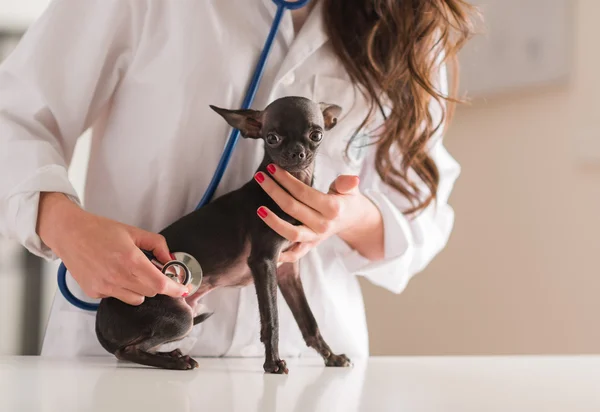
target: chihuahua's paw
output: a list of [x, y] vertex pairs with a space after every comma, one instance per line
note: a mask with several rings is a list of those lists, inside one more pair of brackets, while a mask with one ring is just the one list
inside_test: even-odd
[[183, 354], [180, 349], [176, 349], [169, 352], [160, 352], [157, 354], [164, 356], [175, 358], [179, 358], [183, 356]]
[[332, 354], [326, 359], [325, 363], [327, 367], [348, 367], [352, 366], [352, 362], [350, 360], [347, 356], [343, 354], [339, 355]]
[[191, 367], [190, 369], [194, 369], [199, 367], [199, 366], [198, 362], [194, 360], [194, 359], [187, 355], [183, 356], [183, 358], [184, 359], [185, 359]]
[[264, 370], [266, 373], [279, 374], [288, 374], [288, 369], [284, 360], [275, 360], [273, 361], [266, 361], [264, 365]]
[[178, 358], [176, 360], [174, 369], [181, 370], [191, 370], [199, 367], [199, 365], [195, 360], [190, 357], [186, 355]]

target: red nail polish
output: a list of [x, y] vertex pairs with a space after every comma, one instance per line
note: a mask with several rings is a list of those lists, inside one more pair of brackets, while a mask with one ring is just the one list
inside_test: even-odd
[[257, 212], [257, 213], [261, 218], [265, 218], [267, 216], [267, 212], [265, 208], [264, 207], [260, 207]]
[[189, 295], [189, 292], [184, 292], [182, 296], [183, 297], [185, 298], [186, 297]]
[[172, 260], [176, 260], [176, 256], [172, 253], [171, 252], [170, 256]]
[[268, 172], [272, 174], [274, 174], [276, 172], [276, 168], [275, 165], [271, 164], [270, 163], [267, 167]]
[[258, 172], [257, 174], [256, 172], [255, 179], [258, 183], [262, 183], [264, 180], [264, 175], [260, 172]]

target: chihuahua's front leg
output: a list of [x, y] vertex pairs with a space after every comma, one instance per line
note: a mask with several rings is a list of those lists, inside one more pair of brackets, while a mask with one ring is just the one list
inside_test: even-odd
[[264, 371], [270, 373], [287, 374], [288, 370], [285, 362], [279, 358], [278, 345], [278, 322], [277, 297], [276, 258], [271, 251], [258, 245], [253, 244], [251, 252], [248, 260], [248, 264], [253, 276], [257, 294], [261, 325], [261, 340], [265, 346], [265, 356]]

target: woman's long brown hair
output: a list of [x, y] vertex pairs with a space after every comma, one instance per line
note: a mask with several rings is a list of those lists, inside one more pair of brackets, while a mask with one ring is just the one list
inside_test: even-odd
[[[376, 169], [382, 180], [407, 197], [413, 206], [404, 212], [410, 214], [422, 210], [435, 200], [439, 181], [439, 170], [427, 151], [430, 138], [444, 123], [448, 124], [453, 103], [460, 101], [450, 96], [458, 90], [456, 54], [475, 31], [469, 15], [475, 8], [463, 0], [323, 0], [324, 20], [333, 48], [341, 60], [353, 82], [366, 96], [370, 103], [370, 111], [361, 128], [365, 125], [375, 111], [380, 111], [385, 118], [376, 142]], [[451, 93], [444, 95], [435, 87], [441, 62], [451, 62], [454, 69], [454, 79]], [[435, 124], [430, 108], [432, 99], [439, 103], [446, 100], [440, 121]], [[409, 172], [411, 168], [427, 187], [427, 193], [422, 193], [417, 183], [410, 179]], [[390, 109], [389, 115], [384, 113], [384, 106]], [[401, 160], [393, 153], [401, 153]]]

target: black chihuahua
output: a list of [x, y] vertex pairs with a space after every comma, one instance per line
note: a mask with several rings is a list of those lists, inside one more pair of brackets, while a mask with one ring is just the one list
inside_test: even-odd
[[[264, 205], [284, 220], [297, 226], [301, 223], [284, 213], [253, 179], [240, 188], [179, 219], [161, 232], [172, 251], [187, 252], [199, 261], [203, 271], [203, 283], [191, 300], [196, 303], [204, 295], [218, 287], [244, 286], [254, 282], [256, 288], [261, 324], [261, 340], [265, 346], [264, 371], [271, 373], [288, 373], [285, 361], [279, 358], [278, 337], [277, 289], [278, 285], [298, 324], [307, 345], [320, 353], [327, 366], [350, 366], [350, 360], [344, 355], [335, 355], [322, 337], [305, 295], [299, 274], [299, 263], [285, 263], [277, 267], [278, 255], [292, 245], [255, 216], [259, 207]], [[207, 319], [211, 315], [206, 313], [194, 317], [194, 308], [185, 300], [159, 295], [147, 299], [139, 306], [132, 306], [114, 298], [102, 299], [97, 312], [96, 323], [97, 338], [104, 348], [119, 359], [156, 367], [181, 370], [192, 369], [198, 366], [197, 362], [177, 349], [170, 352], [156, 352], [159, 345], [180, 340], [188, 334], [195, 325]], [[227, 110], [210, 106], [244, 137], [264, 140], [265, 154], [258, 170], [264, 173], [268, 165], [272, 163], [285, 170], [307, 185], [313, 185], [314, 159], [324, 132], [334, 127], [342, 109], [334, 104], [317, 103], [302, 97], [285, 97], [272, 102], [264, 111], [248, 110]]]

